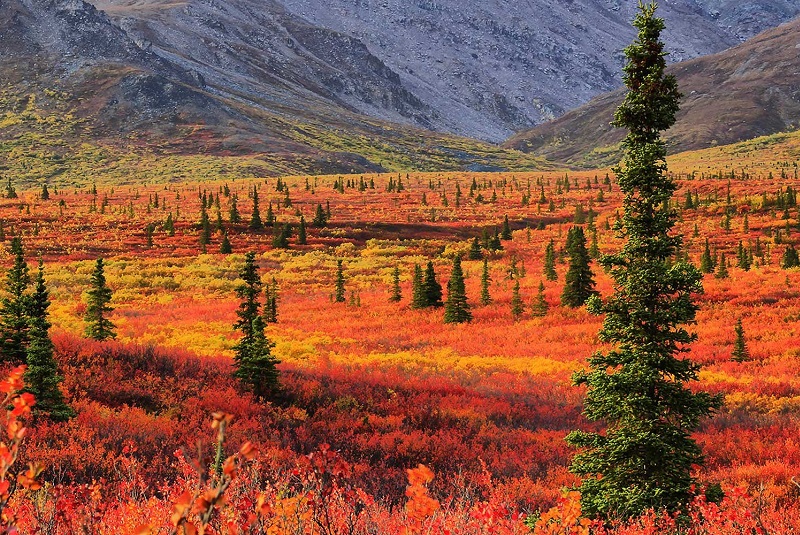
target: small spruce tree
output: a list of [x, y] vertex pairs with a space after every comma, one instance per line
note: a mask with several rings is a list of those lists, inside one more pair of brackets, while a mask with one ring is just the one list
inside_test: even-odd
[[463, 270], [461, 264], [461, 257], [457, 255], [453, 260], [453, 265], [450, 279], [448, 282], [448, 295], [445, 303], [444, 318], [444, 323], [463, 323], [472, 321], [472, 316], [466, 294]]
[[335, 282], [334, 301], [338, 303], [343, 303], [346, 301], [345, 294], [345, 280], [343, 272], [343, 260], [337, 260], [337, 269], [335, 278]]
[[395, 266], [392, 272], [392, 283], [390, 296], [388, 301], [396, 303], [401, 301], [402, 297], [401, 289], [400, 284], [400, 270], [398, 266]]
[[485, 306], [490, 304], [492, 300], [490, 294], [489, 289], [489, 285], [491, 281], [491, 278], [489, 270], [488, 259], [484, 258], [481, 277], [481, 282], [480, 303]]
[[575, 308], [583, 306], [590, 296], [597, 294], [594, 289], [595, 284], [593, 274], [590, 267], [590, 259], [586, 245], [586, 240], [582, 227], [572, 227], [568, 232], [567, 244], [566, 248], [569, 255], [569, 266], [565, 278], [565, 285], [561, 297], [561, 301], [564, 306]]
[[426, 298], [426, 306], [431, 307], [439, 307], [443, 306], [442, 295], [442, 288], [440, 284], [437, 280], [433, 262], [429, 261], [426, 268], [424, 277], [423, 286]]
[[106, 279], [104, 273], [104, 262], [101, 256], [96, 262], [94, 270], [90, 279], [90, 288], [87, 293], [87, 306], [84, 319], [86, 323], [85, 334], [90, 338], [100, 341], [116, 338], [115, 326], [106, 316], [114, 310], [109, 304], [112, 298], [112, 291], [106, 284]]
[[551, 281], [557, 280], [557, 273], [555, 268], [556, 260], [556, 254], [553, 240], [550, 240], [546, 247], [544, 256], [543, 271], [546, 280]]
[[29, 320], [30, 296], [27, 292], [30, 282], [29, 270], [24, 258], [24, 252], [21, 238], [17, 236], [11, 240], [10, 251], [14, 258], [13, 264], [7, 273], [5, 290], [7, 295], [0, 300], [0, 347], [2, 351], [2, 361], [14, 363], [25, 363], [29, 341]]
[[741, 318], [738, 318], [734, 329], [735, 333], [735, 337], [732, 354], [733, 361], [742, 362], [749, 360], [750, 356], [746, 346], [744, 332]]
[[418, 309], [427, 307], [427, 297], [425, 292], [423, 272], [419, 264], [415, 264], [414, 268], [414, 272], [412, 280], [412, 297], [411, 308]]
[[66, 421], [75, 415], [74, 411], [65, 401], [59, 386], [63, 379], [58, 372], [58, 365], [54, 356], [54, 347], [49, 335], [48, 309], [50, 305], [49, 295], [44, 278], [44, 267], [40, 259], [38, 274], [34, 284], [34, 292], [31, 296], [29, 326], [30, 324], [29, 336], [30, 340], [27, 349], [27, 369], [24, 376], [26, 391], [34, 395], [36, 402], [34, 409], [35, 414], [47, 415], [52, 421]]
[[543, 281], [540, 281], [537, 296], [531, 307], [531, 312], [534, 317], [542, 317], [546, 316], [549, 307], [544, 294], [545, 287]]
[[252, 212], [249, 227], [252, 230], [259, 230], [263, 228], [263, 223], [260, 214], [259, 205], [259, 201], [258, 190], [254, 185], [252, 192], [252, 196], [253, 202]]
[[510, 304], [511, 306], [511, 314], [514, 321], [519, 321], [519, 320], [524, 312], [525, 306], [520, 294], [520, 285], [519, 280], [516, 280], [512, 289], [512, 296]]

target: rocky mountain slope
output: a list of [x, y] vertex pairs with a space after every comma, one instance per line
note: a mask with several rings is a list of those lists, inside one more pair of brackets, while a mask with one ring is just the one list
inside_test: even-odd
[[[620, 50], [631, 39], [634, 3], [611, 0], [510, 1], [504, 0], [390, 2], [381, 0], [113, 0], [0, 0], [0, 88], [20, 94], [55, 89], [71, 94], [77, 113], [91, 125], [91, 135], [167, 145], [170, 150], [223, 153], [271, 153], [282, 159], [303, 160], [302, 170], [364, 170], [408, 166], [440, 168], [455, 165], [473, 167], [489, 154], [489, 167], [506, 165], [514, 154], [450, 135], [494, 141], [558, 115], [619, 84]], [[672, 0], [660, 10], [670, 26], [667, 36], [675, 61], [722, 49], [766, 26], [774, 25], [800, 11], [800, 2], [785, 0]]]
[[[676, 125], [666, 133], [672, 153], [721, 145], [800, 127], [800, 18], [758, 36], [725, 52], [673, 65], [668, 69], [678, 77], [680, 89], [684, 96]], [[618, 161], [623, 132], [610, 126], [614, 111], [625, 96], [621, 89], [601, 96], [556, 120], [515, 136], [507, 142], [507, 146], [579, 165], [594, 166]]]

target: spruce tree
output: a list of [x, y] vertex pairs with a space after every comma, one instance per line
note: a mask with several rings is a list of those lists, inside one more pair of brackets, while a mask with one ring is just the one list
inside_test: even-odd
[[727, 279], [729, 276], [727, 261], [724, 252], [720, 257], [720, 258], [715, 275], [716, 279]]
[[412, 298], [411, 307], [415, 309], [419, 309], [427, 307], [427, 297], [425, 291], [423, 272], [419, 264], [415, 264], [414, 268], [414, 272], [412, 280]]
[[232, 247], [228, 237], [227, 231], [223, 230], [223, 238], [220, 245], [220, 254], [232, 254]]
[[231, 198], [229, 213], [229, 219], [231, 224], [237, 224], [241, 222], [241, 216], [238, 210], [238, 204], [237, 206], [238, 201], [236, 193]]
[[255, 185], [252, 191], [252, 195], [253, 203], [252, 212], [249, 227], [252, 230], [259, 230], [263, 228], [263, 223], [260, 215], [258, 190]]
[[425, 295], [426, 307], [440, 307], [443, 305], [442, 298], [442, 288], [440, 284], [437, 280], [433, 262], [429, 261], [426, 268], [424, 276], [423, 285]]
[[709, 273], [713, 273], [714, 269], [714, 265], [713, 258], [710, 250], [709, 241], [706, 237], [705, 243], [704, 250], [701, 256], [700, 265], [700, 271], [707, 274]]
[[321, 228], [326, 226], [328, 221], [328, 217], [326, 213], [321, 204], [318, 204], [312, 224], [314, 227]]
[[674, 76], [664, 75], [665, 59], [659, 36], [665, 24], [654, 16], [655, 4], [641, 5], [633, 24], [639, 30], [638, 37], [625, 51], [628, 61], [623, 79], [630, 90], [615, 116], [614, 125], [628, 129], [623, 163], [615, 170], [622, 193], [624, 214], [616, 229], [625, 241], [618, 254], [604, 256], [601, 261], [614, 279], [614, 294], [604, 303], [594, 296], [589, 303], [590, 312], [605, 314], [600, 340], [616, 347], [606, 354], [597, 353], [589, 359], [590, 370], [575, 373], [575, 383], [588, 387], [583, 411], [588, 420], [604, 422], [606, 429], [603, 433], [575, 431], [566, 440], [580, 449], [569, 469], [583, 478], [580, 486], [582, 510], [588, 517], [628, 518], [649, 510], [683, 511], [694, 487], [693, 467], [703, 463], [702, 452], [690, 435], [701, 418], [709, 414], [720, 401], [712, 395], [687, 388], [686, 383], [697, 379], [699, 366], [688, 359], [677, 358], [694, 338], [683, 326], [694, 321], [697, 308], [691, 295], [702, 290], [700, 273], [687, 262], [669, 263], [682, 238], [671, 233], [677, 215], [666, 205], [677, 187], [666, 171], [666, 149], [659, 133], [674, 124], [680, 94]]
[[509, 222], [508, 216], [505, 214], [502, 226], [501, 234], [500, 236], [502, 240], [512, 240], [512, 234]]
[[305, 217], [301, 215], [298, 229], [297, 242], [298, 245], [307, 245], [307, 236], [306, 223], [304, 218]]
[[480, 303], [485, 306], [490, 304], [492, 300], [490, 295], [489, 288], [489, 284], [491, 280], [488, 263], [488, 259], [484, 257], [484, 259], [481, 277], [481, 281]]
[[732, 354], [733, 361], [742, 362], [749, 360], [750, 356], [746, 346], [743, 327], [741, 318], [738, 318], [734, 329], [735, 333], [735, 337]]
[[549, 307], [544, 294], [545, 287], [543, 282], [540, 280], [537, 296], [531, 307], [531, 312], [534, 317], [542, 317], [546, 316]]
[[277, 323], [278, 319], [278, 299], [279, 299], [277, 282], [273, 276], [271, 284], [265, 284], [264, 287], [265, 301], [263, 307], [262, 317], [265, 324], [273, 323]]
[[106, 279], [104, 273], [104, 262], [101, 256], [96, 262], [94, 270], [90, 279], [90, 288], [87, 293], [87, 306], [84, 318], [86, 323], [85, 334], [90, 338], [100, 341], [116, 338], [115, 327], [106, 315], [114, 310], [109, 304], [112, 297], [112, 292], [106, 284]]
[[34, 413], [48, 415], [53, 421], [65, 421], [72, 417], [75, 413], [66, 403], [59, 386], [63, 379], [58, 372], [58, 365], [54, 356], [54, 347], [49, 335], [48, 309], [50, 305], [49, 293], [46, 287], [44, 276], [44, 266], [40, 260], [38, 272], [30, 302], [29, 333], [29, 343], [27, 349], [27, 369], [24, 376], [25, 384], [25, 390], [35, 396], [36, 402]]
[[444, 323], [463, 323], [472, 321], [472, 316], [466, 294], [463, 270], [461, 264], [461, 256], [454, 256], [450, 280], [448, 282], [448, 295], [445, 303], [444, 318]]
[[280, 362], [270, 353], [273, 345], [266, 337], [264, 331], [264, 322], [259, 312], [261, 305], [259, 301], [262, 285], [255, 259], [255, 252], [248, 252], [245, 256], [245, 263], [239, 275], [243, 282], [236, 289], [236, 295], [241, 301], [237, 313], [238, 319], [234, 325], [234, 329], [241, 331], [243, 336], [235, 346], [234, 367], [234, 375], [260, 399], [265, 399], [276, 393], [279, 387], [276, 365]]
[[556, 254], [553, 240], [550, 240], [546, 247], [544, 257], [544, 265], [543, 272], [546, 280], [551, 281], [557, 280], [557, 273], [555, 268], [556, 260]]
[[395, 266], [392, 272], [392, 280], [391, 293], [389, 299], [390, 302], [400, 302], [402, 298], [400, 283], [400, 271], [399, 267]]
[[336, 273], [335, 282], [334, 301], [340, 303], [345, 302], [345, 280], [343, 272], [343, 260], [337, 260], [337, 269]]
[[521, 297], [520, 292], [520, 285], [519, 280], [515, 280], [515, 283], [512, 289], [511, 308], [511, 314], [514, 321], [518, 321], [521, 317], [524, 312], [524, 303]]
[[470, 248], [467, 256], [468, 260], [480, 260], [483, 256], [480, 243], [478, 238], [474, 237], [470, 245]]
[[10, 251], [14, 258], [14, 262], [7, 274], [6, 281], [6, 294], [0, 302], [0, 347], [2, 351], [2, 361], [14, 363], [25, 363], [29, 341], [29, 320], [30, 296], [27, 292], [30, 282], [29, 269], [25, 261], [22, 240], [17, 236], [11, 240]]
[[565, 285], [561, 297], [561, 301], [564, 306], [575, 308], [583, 306], [590, 296], [596, 293], [594, 289], [595, 284], [590, 265], [590, 258], [586, 246], [586, 239], [582, 227], [572, 227], [568, 232], [566, 249], [569, 255], [569, 266], [565, 278]]

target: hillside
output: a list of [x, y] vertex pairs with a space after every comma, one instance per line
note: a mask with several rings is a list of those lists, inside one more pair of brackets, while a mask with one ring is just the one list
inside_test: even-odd
[[[795, 128], [800, 124], [800, 38], [800, 18], [758, 36], [725, 52], [676, 64], [669, 69], [678, 79], [680, 88], [684, 96], [676, 125], [666, 133], [671, 153], [726, 144]], [[622, 89], [601, 96], [556, 120], [513, 137], [504, 145], [580, 166], [606, 165], [619, 160], [619, 143], [623, 137], [621, 131], [610, 126], [614, 111], [624, 97]]]

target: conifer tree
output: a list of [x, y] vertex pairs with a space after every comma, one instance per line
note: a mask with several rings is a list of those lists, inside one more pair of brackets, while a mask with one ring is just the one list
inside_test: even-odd
[[220, 245], [220, 254], [232, 254], [232, 247], [228, 237], [227, 231], [223, 230], [223, 238]]
[[470, 248], [468, 254], [468, 260], [480, 260], [483, 256], [481, 249], [480, 243], [477, 237], [474, 237], [471, 243]]
[[342, 303], [346, 301], [345, 296], [345, 280], [343, 272], [343, 260], [337, 260], [337, 270], [335, 279], [335, 283], [334, 302]]
[[412, 298], [411, 307], [415, 309], [419, 309], [427, 307], [427, 297], [425, 291], [423, 272], [419, 264], [415, 264], [412, 282]]
[[541, 280], [539, 285], [536, 299], [531, 307], [532, 315], [535, 317], [542, 317], [546, 316], [549, 307], [544, 294], [545, 287], [543, 282]]
[[24, 376], [26, 391], [34, 395], [36, 402], [34, 412], [38, 414], [45, 414], [55, 421], [65, 421], [72, 417], [75, 413], [66, 403], [59, 386], [63, 379], [58, 372], [58, 365], [54, 356], [54, 347], [49, 335], [48, 309], [50, 305], [49, 293], [46, 287], [44, 276], [44, 267], [40, 259], [38, 274], [34, 286], [34, 292], [30, 299], [29, 336], [30, 340], [27, 349], [27, 369]]
[[550, 240], [546, 247], [544, 257], [544, 267], [543, 272], [546, 280], [551, 281], [557, 280], [557, 273], [555, 268], [556, 258], [555, 249], [553, 240]]
[[9, 199], [14, 199], [18, 198], [17, 192], [16, 191], [13, 185], [10, 176], [7, 180], [6, 191], [5, 197]]
[[312, 224], [314, 227], [321, 228], [326, 226], [328, 221], [328, 217], [326, 213], [321, 204], [318, 204]]
[[27, 292], [31, 281], [27, 264], [24, 259], [23, 243], [20, 237], [16, 236], [11, 240], [10, 251], [14, 258], [13, 264], [7, 274], [6, 281], [6, 294], [0, 302], [0, 349], [2, 349], [2, 360], [13, 363], [25, 363], [29, 341], [29, 320], [30, 296]]
[[41, 200], [49, 200], [50, 198], [50, 194], [46, 184], [47, 183], [43, 184], [40, 196]]
[[715, 275], [716, 279], [727, 279], [729, 276], [727, 261], [724, 252], [720, 257], [720, 258]]
[[481, 284], [480, 303], [485, 306], [490, 304], [492, 300], [490, 295], [489, 288], [489, 284], [491, 280], [488, 263], [488, 258], [484, 258], [482, 271], [481, 278]]
[[205, 205], [203, 205], [201, 209], [200, 230], [200, 235], [199, 239], [202, 250], [205, 254], [206, 250], [206, 246], [210, 244], [211, 236], [211, 228], [207, 212]]
[[709, 245], [709, 241], [706, 237], [705, 243], [704, 250], [701, 256], [700, 265], [700, 271], [707, 274], [709, 273], [713, 273], [714, 269], [714, 264]]
[[400, 270], [398, 266], [395, 266], [392, 273], [392, 280], [391, 293], [389, 299], [390, 302], [400, 302], [402, 298], [400, 283]]
[[278, 292], [278, 287], [276, 279], [273, 277], [271, 284], [265, 284], [264, 286], [265, 300], [263, 308], [263, 320], [265, 324], [272, 323], [277, 323], [278, 319], [278, 301], [279, 297]]
[[239, 275], [243, 282], [236, 289], [236, 296], [242, 300], [237, 311], [238, 320], [233, 327], [244, 334], [235, 347], [234, 364], [235, 368], [234, 375], [260, 399], [265, 399], [275, 394], [279, 388], [277, 365], [280, 361], [271, 354], [273, 344], [266, 338], [264, 322], [260, 314], [259, 296], [261, 292], [262, 283], [255, 260], [255, 252], [248, 252], [245, 256], [245, 263]]
[[586, 241], [582, 226], [569, 229], [566, 248], [569, 255], [569, 266], [565, 278], [565, 285], [561, 297], [561, 301], [564, 306], [575, 308], [583, 306], [590, 296], [596, 294], [594, 288], [595, 284], [590, 265], [590, 259], [586, 245]]
[[231, 224], [237, 224], [241, 222], [241, 216], [238, 210], [238, 204], [237, 206], [238, 199], [235, 193], [231, 198], [230, 204], [229, 215], [229, 220]]
[[252, 230], [259, 230], [263, 228], [263, 223], [260, 215], [259, 206], [259, 202], [258, 191], [255, 185], [252, 191], [253, 205], [250, 223], [249, 224], [249, 228]]
[[298, 245], [307, 245], [307, 236], [306, 223], [304, 218], [305, 217], [301, 215], [298, 229], [297, 242]]
[[501, 234], [500, 236], [502, 240], [512, 240], [512, 233], [510, 227], [509, 220], [507, 215], [505, 215], [502, 226]]
[[96, 260], [95, 268], [90, 279], [90, 288], [87, 293], [87, 306], [84, 319], [86, 323], [85, 334], [90, 338], [100, 341], [116, 338], [115, 325], [107, 318], [107, 314], [114, 310], [109, 304], [112, 297], [112, 291], [106, 284], [106, 279], [104, 273], [104, 263], [102, 257]]
[[800, 266], [800, 256], [797, 251], [793, 245], [789, 244], [784, 251], [781, 261], [781, 268], [788, 269]]
[[732, 355], [733, 360], [737, 362], [743, 362], [749, 360], [750, 356], [746, 346], [743, 327], [741, 318], [738, 318], [734, 329], [735, 333], [735, 337]]
[[685, 509], [695, 482], [692, 475], [693, 467], [703, 462], [701, 451], [690, 435], [702, 417], [708, 415], [719, 402], [716, 397], [687, 388], [686, 383], [697, 379], [698, 365], [678, 356], [694, 338], [682, 325], [693, 322], [697, 308], [691, 295], [701, 290], [702, 275], [686, 262], [669, 263], [682, 238], [671, 233], [677, 215], [667, 205], [677, 186], [666, 172], [666, 149], [659, 133], [674, 124], [680, 96], [674, 76], [663, 74], [666, 63], [659, 35], [665, 23], [654, 16], [655, 4], [641, 5], [633, 25], [639, 30], [637, 40], [625, 50], [628, 61], [623, 79], [630, 90], [615, 116], [615, 126], [627, 128], [624, 162], [615, 170], [624, 197], [622, 222], [615, 227], [625, 242], [618, 254], [604, 256], [601, 261], [614, 278], [614, 294], [604, 303], [594, 296], [589, 303], [590, 312], [605, 314], [600, 340], [616, 347], [605, 354], [597, 353], [589, 359], [590, 370], [576, 373], [574, 382], [588, 386], [583, 412], [588, 419], [605, 423], [605, 432], [572, 432], [566, 440], [581, 450], [573, 459], [570, 470], [583, 478], [580, 487], [582, 511], [589, 516], [628, 518], [650, 509], [678, 512]]
[[447, 298], [445, 303], [444, 318], [444, 323], [463, 323], [472, 321], [472, 316], [466, 294], [463, 270], [461, 264], [461, 257], [456, 255], [453, 260], [453, 265], [450, 279], [447, 286], [448, 290]]
[[433, 262], [429, 261], [426, 268], [424, 276], [423, 285], [425, 295], [426, 307], [440, 307], [443, 305], [442, 298], [442, 288], [440, 284], [437, 280]]
[[524, 304], [522, 299], [520, 295], [520, 284], [518, 279], [517, 279], [512, 289], [511, 310], [511, 314], [514, 321], [518, 321], [521, 317], [524, 312]]

